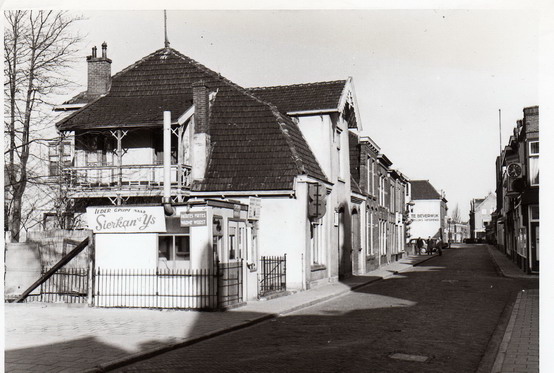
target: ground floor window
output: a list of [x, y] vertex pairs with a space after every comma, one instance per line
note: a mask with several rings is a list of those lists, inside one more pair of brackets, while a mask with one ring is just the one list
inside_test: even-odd
[[159, 235], [158, 242], [158, 268], [174, 269], [189, 268], [190, 260], [190, 235]]
[[322, 225], [314, 222], [315, 223], [310, 223], [310, 237], [311, 251], [312, 265], [318, 265], [323, 264], [321, 244], [322, 236], [321, 230]]
[[367, 215], [366, 219], [367, 223], [366, 246], [366, 254], [369, 255], [373, 255], [374, 253], [374, 244], [373, 239], [374, 241], [373, 226], [373, 214], [371, 210], [368, 210], [366, 215]]

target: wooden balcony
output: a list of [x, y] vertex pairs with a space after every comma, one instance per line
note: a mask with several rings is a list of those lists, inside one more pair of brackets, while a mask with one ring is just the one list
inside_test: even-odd
[[[73, 167], [64, 169], [70, 195], [75, 198], [96, 197], [108, 197], [117, 195], [138, 197], [163, 196], [163, 165], [150, 165], [97, 166]], [[172, 196], [187, 194], [190, 189], [191, 180], [190, 175], [191, 167], [184, 165], [171, 165], [170, 174]]]

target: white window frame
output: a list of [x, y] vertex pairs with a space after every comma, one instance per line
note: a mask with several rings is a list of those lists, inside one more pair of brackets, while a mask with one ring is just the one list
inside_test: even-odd
[[[179, 269], [183, 267], [179, 266], [176, 266], [176, 263], [185, 263], [190, 266], [191, 256], [191, 251], [190, 234], [176, 233], [164, 233], [158, 235], [157, 247], [158, 249], [158, 268], [164, 268], [164, 266], [160, 266], [160, 259], [164, 262], [167, 269]], [[175, 246], [176, 237], [188, 237], [189, 242], [188, 249], [188, 259], [178, 260], [174, 259], [177, 257], [176, 244]], [[172, 245], [170, 249], [169, 258], [162, 257], [160, 255], [159, 246], [160, 238], [163, 237], [172, 237]], [[165, 260], [161, 259], [164, 258]]]
[[310, 228], [312, 237], [310, 237], [311, 261], [311, 265], [324, 265], [324, 259], [322, 247], [322, 223], [310, 222]]
[[529, 155], [529, 182], [531, 186], [538, 186], [540, 182], [540, 180], [535, 183], [533, 182], [531, 172], [531, 164], [532, 162], [536, 162], [537, 172], [537, 180], [539, 177], [539, 164], [538, 166], [539, 158], [539, 154], [540, 150], [539, 148], [539, 152], [532, 152], [532, 145], [535, 144], [539, 145], [539, 141], [537, 140], [533, 140], [535, 141], [529, 141], [528, 145]]

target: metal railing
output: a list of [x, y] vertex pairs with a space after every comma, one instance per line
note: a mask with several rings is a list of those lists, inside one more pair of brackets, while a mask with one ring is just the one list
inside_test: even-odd
[[94, 305], [100, 307], [152, 308], [175, 309], [203, 309], [207, 310], [222, 308], [241, 302], [243, 298], [242, 262], [234, 263], [220, 263], [212, 269], [157, 269], [153, 270], [141, 269], [97, 269], [94, 296]]
[[[73, 167], [64, 169], [64, 175], [70, 187], [70, 188], [87, 189], [138, 189], [142, 188], [155, 189], [163, 189], [163, 165], [150, 165], [125, 165], [121, 166], [109, 165], [97, 165], [82, 167]], [[171, 175], [171, 182], [173, 186], [186, 189], [190, 188], [190, 175], [191, 167], [184, 165], [171, 165], [170, 171]]]
[[272, 293], [286, 291], [286, 254], [282, 257], [274, 257], [262, 256], [260, 261], [261, 267], [259, 286], [259, 291], [258, 293], [259, 297], [265, 296]]
[[[69, 303], [87, 303], [88, 299], [89, 279], [89, 272], [88, 268], [62, 268], [57, 270], [54, 274], [38, 287], [35, 292], [31, 292], [23, 301], [24, 302]], [[41, 275], [45, 274], [51, 269], [46, 267], [41, 269]]]

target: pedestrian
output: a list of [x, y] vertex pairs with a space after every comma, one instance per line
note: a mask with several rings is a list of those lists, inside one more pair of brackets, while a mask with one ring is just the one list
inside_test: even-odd
[[434, 243], [430, 236], [429, 235], [427, 242], [427, 253], [428, 255], [432, 255], [433, 250], [434, 246]]
[[420, 255], [421, 253], [421, 251], [424, 245], [424, 243], [421, 237], [419, 237], [416, 242], [416, 244], [417, 254]]
[[437, 251], [439, 256], [443, 255], [442, 254], [442, 251], [443, 243], [440, 237], [437, 241], [436, 246], [437, 244]]

